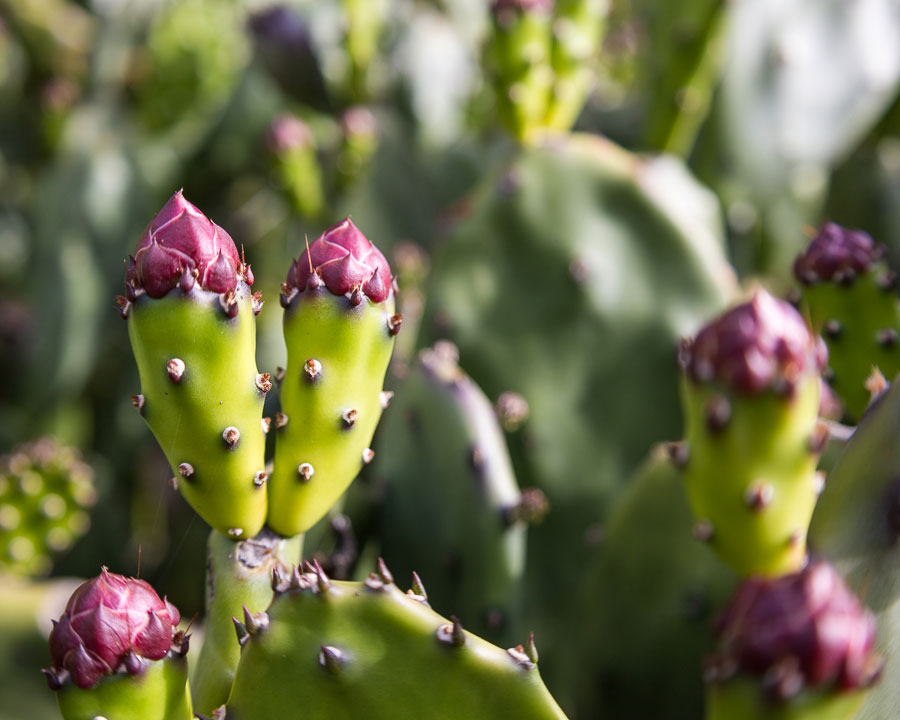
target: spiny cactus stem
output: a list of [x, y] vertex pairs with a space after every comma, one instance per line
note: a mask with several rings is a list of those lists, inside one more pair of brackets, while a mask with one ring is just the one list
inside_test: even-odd
[[454, 614], [450, 623], [442, 625], [436, 630], [436, 636], [439, 642], [446, 645], [454, 647], [462, 647], [466, 641], [465, 633], [459, 620]]
[[176, 383], [180, 382], [185, 371], [185, 365], [184, 361], [177, 357], [171, 359], [167, 362], [166, 369], [171, 380]]
[[531, 661], [535, 664], [537, 664], [539, 658], [537, 649], [535, 644], [534, 637], [534, 633], [530, 631], [528, 641], [525, 646], [525, 651]]
[[379, 557], [377, 563], [377, 573], [382, 582], [387, 585], [393, 584], [394, 580], [393, 576], [382, 557]]
[[535, 664], [531, 659], [525, 649], [521, 644], [513, 648], [509, 648], [507, 652], [512, 659], [522, 668], [528, 670], [532, 670], [535, 668]]
[[428, 596], [424, 585], [420, 577], [417, 572], [413, 571], [412, 576], [412, 585], [411, 589], [407, 591], [407, 595], [424, 604], [428, 605]]

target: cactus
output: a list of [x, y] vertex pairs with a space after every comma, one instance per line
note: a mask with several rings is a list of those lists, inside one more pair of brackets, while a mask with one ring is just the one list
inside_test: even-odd
[[347, 219], [326, 231], [293, 263], [283, 286], [284, 331], [289, 357], [281, 389], [281, 411], [275, 418], [276, 445], [274, 469], [269, 484], [269, 525], [282, 535], [291, 536], [309, 529], [326, 513], [374, 454], [369, 446], [386, 397], [380, 393], [394, 341], [403, 319], [394, 312], [394, 291], [390, 268], [381, 252]]
[[211, 532], [208, 540], [206, 622], [203, 641], [197, 663], [192, 672], [191, 693], [194, 709], [209, 714], [227, 701], [240, 655], [240, 646], [234, 642], [234, 629], [232, 617], [241, 615], [245, 607], [250, 614], [265, 611], [272, 599], [271, 578], [276, 567], [285, 573], [300, 556], [300, 538], [284, 539], [266, 528], [257, 536], [234, 543], [215, 531]]
[[824, 361], [801, 315], [791, 306], [760, 289], [748, 302], [734, 307], [703, 328], [694, 339], [683, 342], [679, 358], [684, 372], [682, 389], [687, 437], [683, 460], [688, 497], [696, 519], [695, 536], [706, 543], [740, 575], [762, 574], [775, 575], [798, 569], [806, 560], [806, 532], [823, 479], [816, 471], [817, 459], [829, 436], [824, 427], [818, 425], [819, 371]]
[[816, 561], [794, 573], [774, 579], [753, 578], [742, 582], [719, 621], [720, 647], [707, 663], [705, 674], [708, 684], [708, 720], [758, 720], [775, 718], [779, 720], [850, 720], [862, 703], [864, 691], [879, 679], [883, 662], [875, 649], [876, 619], [857, 599], [831, 565]]
[[[540, 490], [519, 491], [505, 441], [489, 400], [457, 364], [456, 348], [445, 342], [424, 351], [397, 394], [378, 443], [386, 450], [376, 456], [372, 474], [387, 486], [380, 519], [381, 550], [388, 564], [404, 576], [417, 569], [432, 591], [436, 611], [455, 614], [474, 632], [492, 641], [506, 639], [520, 629], [527, 521], [539, 518], [547, 505]], [[429, 538], [428, 543], [410, 544], [410, 538]]]
[[141, 393], [131, 399], [150, 427], [166, 455], [182, 495], [213, 528], [233, 538], [253, 537], [262, 529], [266, 512], [265, 432], [261, 419], [264, 396], [272, 384], [267, 373], [258, 373], [255, 358], [255, 316], [261, 305], [259, 295], [251, 295], [252, 271], [240, 258], [231, 237], [177, 192], [145, 230], [126, 272], [126, 296], [118, 299], [126, 321], [141, 380]]
[[110, 717], [122, 720], [189, 720], [193, 717], [187, 689], [187, 663], [188, 637], [175, 630], [181, 618], [178, 610], [155, 592], [147, 582], [110, 573], [104, 567], [99, 576], [81, 584], [71, 596], [62, 615], [50, 634], [51, 667], [44, 670], [49, 686], [55, 691], [64, 720], [94, 720], [98, 717]]
[[834, 223], [826, 223], [794, 263], [794, 275], [803, 286], [802, 298], [815, 332], [822, 334], [829, 348], [829, 364], [828, 381], [845, 404], [848, 414], [856, 420], [860, 417], [869, 401], [869, 393], [864, 384], [874, 365], [890, 378], [900, 371], [900, 308], [896, 295], [896, 274], [887, 266], [884, 246], [876, 244], [868, 234], [859, 230], [848, 230]]
[[57, 444], [49, 437], [18, 447], [11, 455], [0, 457], [0, 569], [35, 575], [47, 574], [52, 566], [52, 555], [68, 549], [91, 526], [88, 510], [96, 500], [92, 468], [81, 461], [77, 451]]
[[681, 472], [671, 462], [670, 454], [676, 447], [658, 445], [627, 484], [610, 511], [599, 547], [580, 573], [576, 591], [579, 601], [574, 613], [582, 621], [578, 634], [570, 639], [575, 644], [564, 670], [579, 678], [578, 717], [651, 718], [658, 720], [686, 720], [702, 717], [703, 687], [699, 671], [703, 658], [713, 646], [712, 619], [734, 587], [736, 576], [691, 537], [692, 517], [685, 494]]
[[320, 166], [316, 154], [315, 142], [311, 130], [299, 117], [284, 113], [273, 120], [266, 138], [267, 147], [272, 157], [277, 180], [294, 209], [302, 216], [308, 218], [315, 218], [323, 212], [325, 205]]
[[296, 569], [290, 579], [277, 580], [276, 596], [267, 613], [249, 617], [247, 625], [238, 628], [244, 648], [226, 714], [228, 720], [253, 720], [325, 717], [336, 720], [365, 717], [374, 720], [414, 717], [424, 720], [467, 718], [566, 718], [541, 682], [533, 639], [525, 645], [505, 651], [464, 630], [458, 619], [448, 620], [430, 609], [419, 585], [406, 594], [398, 588], [383, 561], [365, 583], [331, 581], [318, 566], [303, 575]]

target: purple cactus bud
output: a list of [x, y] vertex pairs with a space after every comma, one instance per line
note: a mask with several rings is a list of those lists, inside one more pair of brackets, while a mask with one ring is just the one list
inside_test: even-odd
[[874, 242], [870, 235], [860, 230], [846, 229], [835, 223], [829, 222], [822, 226], [818, 234], [804, 251], [796, 259], [794, 265], [794, 274], [799, 281], [807, 285], [819, 281], [844, 283], [850, 281], [858, 274], [867, 272], [873, 264], [882, 259], [885, 254], [884, 246]]
[[491, 4], [491, 11], [496, 17], [517, 11], [525, 13], [534, 12], [540, 12], [546, 14], [550, 14], [553, 10], [555, 4], [554, 0], [494, 0]]
[[321, 281], [334, 295], [344, 295], [360, 288], [373, 302], [378, 303], [386, 299], [390, 293], [392, 285], [391, 269], [384, 256], [356, 227], [349, 218], [329, 229], [316, 239], [292, 265], [288, 274], [286, 285], [302, 292], [308, 286], [316, 285]]
[[136, 295], [141, 288], [154, 298], [161, 298], [180, 283], [189, 290], [194, 285], [186, 279], [193, 275], [203, 289], [218, 293], [225, 293], [234, 289], [239, 275], [252, 285], [252, 277], [247, 266], [243, 264], [233, 241], [225, 231], [207, 218], [199, 209], [185, 199], [179, 189], [146, 228], [138, 244], [135, 254], [126, 271], [126, 287], [131, 295]]
[[693, 341], [683, 344], [680, 359], [683, 367], [692, 380], [699, 383], [716, 382], [741, 393], [750, 394], [757, 393], [767, 388], [790, 391], [805, 372], [816, 372], [824, 359], [801, 315], [787, 302], [779, 300], [762, 290], [756, 293], [750, 301], [729, 310], [702, 329]]
[[117, 672], [120, 667], [131, 674], [139, 672], [142, 666], [139, 658], [158, 660], [166, 656], [172, 645], [175, 627], [180, 621], [179, 611], [165, 599], [161, 599], [147, 582], [107, 572], [105, 567], [99, 576], [80, 585], [71, 596], [59, 621], [55, 623], [49, 638], [52, 666], [48, 676], [61, 677], [67, 673], [78, 687], [89, 690], [104, 676]]
[[292, 150], [307, 147], [313, 145], [313, 136], [308, 126], [299, 118], [290, 114], [280, 114], [272, 121], [266, 136], [266, 147], [274, 156], [279, 157]]
[[785, 700], [806, 687], [845, 690], [867, 687], [877, 680], [883, 662], [875, 652], [876, 629], [874, 616], [861, 604], [832, 567], [825, 562], [814, 562], [798, 572], [773, 579], [751, 578], [740, 585], [719, 622], [719, 650], [710, 662], [707, 675], [711, 681], [724, 681], [736, 673], [759, 677], [774, 699]]

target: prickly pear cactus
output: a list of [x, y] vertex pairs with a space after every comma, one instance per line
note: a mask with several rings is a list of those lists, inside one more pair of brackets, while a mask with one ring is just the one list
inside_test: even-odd
[[685, 374], [682, 386], [687, 436], [680, 452], [688, 496], [696, 520], [694, 536], [707, 544], [741, 576], [756, 574], [776, 575], [799, 569], [806, 561], [806, 531], [825, 478], [816, 472], [817, 460], [829, 437], [826, 428], [818, 424], [819, 373], [825, 358], [817, 357], [816, 344], [801, 315], [790, 305], [759, 289], [749, 301], [734, 307], [704, 327], [694, 339], [682, 342], [679, 359]]
[[529, 532], [529, 604], [535, 611], [528, 625], [540, 633], [550, 687], [558, 694], [578, 673], [562, 669], [570, 655], [567, 643], [580, 631], [571, 607], [570, 580], [583, 571], [592, 540], [613, 496], [642, 460], [650, 444], [678, 436], [681, 424], [674, 353], [676, 342], [722, 306], [734, 290], [734, 276], [725, 259], [715, 200], [696, 185], [674, 159], [640, 159], [600, 138], [577, 136], [521, 154], [500, 178], [492, 178], [473, 196], [470, 211], [435, 257], [423, 331], [427, 342], [446, 337], [459, 346], [461, 363], [490, 398], [511, 390], [523, 396], [531, 410], [530, 420], [510, 439], [517, 476], [522, 486], [538, 486], [546, 493], [551, 510], [544, 522]]
[[321, 170], [316, 153], [315, 141], [311, 130], [301, 119], [291, 114], [282, 114], [272, 121], [266, 139], [266, 144], [273, 161], [275, 178], [293, 207], [302, 217], [314, 218], [321, 214], [325, 205], [324, 190], [322, 184]]
[[670, 459], [671, 446], [657, 446], [617, 499], [608, 517], [602, 542], [579, 576], [577, 593], [580, 601], [575, 613], [582, 621], [580, 632], [573, 639], [577, 647], [579, 694], [576, 714], [580, 717], [649, 718], [656, 720], [693, 720], [702, 716], [703, 690], [700, 673], [703, 658], [713, 647], [712, 621], [738, 578], [691, 536], [693, 521], [684, 491], [683, 476]]
[[274, 470], [269, 484], [269, 525], [282, 535], [291, 536], [309, 529], [328, 511], [374, 454], [369, 445], [387, 398], [381, 391], [394, 340], [403, 319], [394, 312], [394, 293], [390, 267], [381, 252], [347, 219], [323, 233], [293, 264], [283, 286], [284, 334], [289, 355], [281, 388], [281, 410], [271, 423], [276, 435]]
[[[456, 348], [445, 341], [421, 352], [419, 359], [397, 394], [379, 440], [380, 451], [374, 463], [373, 476], [386, 485], [380, 522], [381, 551], [389, 565], [402, 577], [417, 570], [430, 589], [436, 611], [455, 614], [476, 633], [492, 641], [504, 639], [520, 630], [527, 521], [540, 518], [547, 504], [539, 490], [519, 491], [503, 433], [489, 400], [457, 364]], [[411, 543], [409, 539], [428, 537], [428, 543]]]
[[177, 192], [145, 230], [126, 275], [126, 297], [119, 298], [141, 379], [141, 393], [131, 399], [150, 427], [169, 461], [179, 490], [196, 511], [215, 529], [235, 539], [255, 536], [263, 526], [266, 512], [265, 427], [262, 423], [263, 401], [272, 384], [268, 373], [258, 373], [255, 357], [255, 316], [261, 304], [258, 295], [251, 294], [252, 272], [239, 256], [231, 238]]
[[846, 229], [834, 223], [826, 223], [794, 264], [794, 274], [802, 286], [802, 298], [815, 332], [820, 333], [828, 345], [829, 355], [828, 382], [845, 404], [848, 414], [855, 420], [861, 416], [869, 401], [869, 392], [865, 385], [873, 367], [877, 367], [886, 377], [893, 377], [900, 369], [900, 305], [897, 298], [897, 275], [886, 265], [886, 250], [863, 231]]
[[272, 578], [276, 568], [286, 573], [293, 563], [300, 560], [300, 538], [284, 539], [265, 527], [257, 536], [235, 543], [215, 531], [211, 532], [208, 541], [206, 619], [203, 641], [198, 660], [192, 670], [191, 693], [194, 709], [208, 715], [227, 701], [240, 655], [240, 646], [234, 642], [233, 617], [241, 617], [244, 612], [256, 613], [264, 611], [273, 599]]
[[313, 717], [346, 720], [364, 717], [374, 720], [394, 720], [397, 716], [436, 720], [468, 718], [565, 719], [564, 715], [544, 686], [537, 668], [537, 653], [532, 642], [505, 651], [464, 630], [458, 620], [448, 620], [432, 610], [423, 596], [400, 590], [382, 562], [365, 583], [330, 581], [318, 567], [305, 574], [296, 573], [281, 585], [268, 612], [251, 618], [244, 631], [242, 656], [227, 710], [227, 720], [289, 720]]
[[82, 461], [74, 449], [58, 445], [50, 438], [43, 438], [18, 448], [11, 454], [0, 458], [0, 569], [34, 575], [46, 574], [52, 568], [52, 555], [66, 550], [90, 527], [89, 510], [96, 500], [92, 469]]

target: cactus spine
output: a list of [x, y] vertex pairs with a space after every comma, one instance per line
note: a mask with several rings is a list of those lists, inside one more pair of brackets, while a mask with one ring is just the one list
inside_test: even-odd
[[266, 510], [264, 458], [265, 432], [261, 424], [263, 400], [271, 385], [268, 374], [258, 372], [255, 357], [255, 315], [259, 307], [259, 297], [251, 294], [252, 272], [239, 258], [232, 239], [177, 192], [147, 228], [126, 276], [127, 297], [120, 298], [141, 380], [141, 393], [132, 400], [150, 427], [169, 460], [180, 491], [196, 511], [215, 529], [235, 539], [255, 536], [263, 526]]
[[369, 446], [382, 411], [382, 384], [402, 317], [394, 313], [393, 282], [387, 260], [348, 219], [323, 233], [292, 266], [283, 288], [284, 332], [289, 358], [281, 389], [281, 414], [275, 419], [276, 441], [274, 470], [269, 483], [269, 525], [282, 535], [291, 536], [309, 529], [328, 511], [374, 454]]

